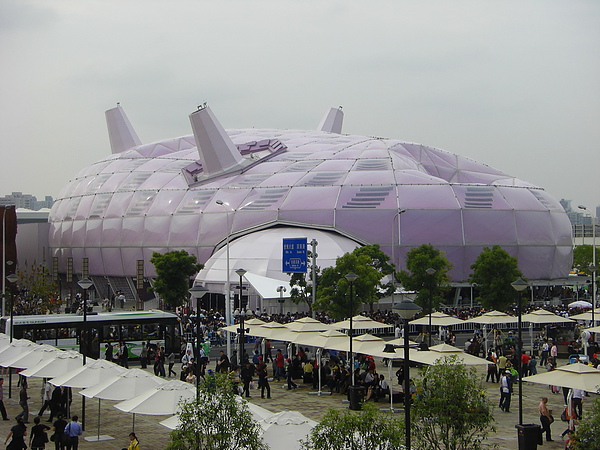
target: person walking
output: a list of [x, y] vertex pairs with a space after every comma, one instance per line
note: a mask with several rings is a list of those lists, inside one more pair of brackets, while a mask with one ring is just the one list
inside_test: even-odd
[[269, 383], [268, 379], [267, 366], [262, 360], [257, 367], [259, 381], [258, 381], [261, 392], [261, 398], [265, 399], [265, 389], [267, 392], [267, 399], [271, 399], [271, 392]]
[[63, 438], [64, 434], [64, 430], [67, 425], [67, 421], [63, 417], [63, 413], [59, 411], [57, 414], [57, 420], [54, 422], [53, 427], [54, 435], [52, 436], [55, 444], [55, 450], [64, 450], [64, 440]]
[[4, 403], [4, 397], [3, 390], [4, 378], [0, 378], [0, 412], [4, 421], [6, 421], [10, 419], [8, 418]]
[[539, 406], [540, 419], [542, 427], [541, 433], [546, 433], [546, 442], [553, 442], [553, 439], [551, 437], [551, 424], [554, 420], [551, 415], [550, 411], [547, 407], [548, 399], [547, 397], [542, 397]]
[[131, 432], [129, 435], [130, 442], [127, 448], [123, 448], [122, 450], [140, 450], [140, 444], [134, 432]]
[[6, 450], [21, 450], [27, 447], [25, 440], [25, 436], [27, 436], [27, 428], [22, 419], [17, 418], [17, 424], [12, 427], [5, 441], [5, 446], [10, 438], [10, 441], [6, 447]]
[[503, 372], [500, 382], [500, 399], [499, 406], [503, 412], [510, 412], [511, 395], [512, 387], [511, 372], [507, 370]]
[[146, 343], [142, 343], [142, 346], [140, 354], [140, 362], [142, 370], [147, 368], [148, 358], [148, 347]]
[[31, 433], [29, 441], [29, 445], [32, 450], [45, 450], [45, 444], [49, 441], [47, 433], [47, 430], [50, 430], [50, 427], [44, 424], [40, 424], [40, 417], [38, 416], [34, 418], [34, 425], [31, 430]]
[[46, 409], [50, 409], [51, 411], [50, 405], [52, 394], [52, 386], [48, 381], [48, 379], [44, 379], [44, 383], [42, 389], [42, 407], [38, 413], [37, 415], [41, 417]]
[[65, 450], [78, 450], [79, 437], [82, 433], [82, 429], [80, 424], [78, 422], [78, 416], [74, 415], [71, 421], [66, 426], [64, 430], [66, 437]]
[[176, 377], [177, 375], [175, 371], [173, 369], [175, 362], [175, 353], [173, 352], [171, 352], [168, 357], [168, 376], [171, 377], [171, 373]]
[[279, 382], [281, 377], [285, 375], [284, 374], [285, 360], [281, 350], [277, 349], [276, 353], [275, 362], [275, 366], [276, 370], [275, 377], [278, 382]]
[[28, 401], [29, 397], [28, 396], [27, 389], [28, 385], [26, 380], [23, 380], [19, 394], [19, 404], [23, 410], [16, 416], [16, 420], [17, 419], [21, 418], [24, 423], [29, 423], [29, 410]]
[[254, 371], [249, 362], [247, 362], [241, 370], [240, 374], [243, 384], [243, 392], [246, 398], [250, 398], [250, 384], [253, 378]]

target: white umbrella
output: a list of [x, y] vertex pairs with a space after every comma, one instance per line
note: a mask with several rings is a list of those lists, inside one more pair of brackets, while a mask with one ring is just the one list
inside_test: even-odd
[[82, 367], [82, 355], [78, 352], [71, 350], [66, 350], [55, 354], [52, 359], [39, 362], [36, 366], [30, 367], [19, 374], [27, 377], [48, 378], [55, 378], [69, 372]]
[[[432, 312], [431, 315], [431, 326], [448, 326], [460, 324], [464, 323], [465, 321], [461, 319], [456, 318], [444, 313], [438, 312]], [[429, 325], [430, 321], [430, 315], [426, 315], [426, 316], [410, 321], [409, 324], [414, 325]]]
[[308, 317], [303, 317], [305, 318], [298, 319], [290, 323], [284, 324], [287, 328], [293, 331], [298, 331], [302, 332], [307, 331], [324, 331], [334, 329], [329, 325], [325, 324], [315, 319]]
[[277, 449], [285, 448], [287, 450], [295, 450], [301, 448], [300, 441], [306, 438], [309, 433], [318, 423], [312, 420], [307, 418], [300, 413], [295, 411], [284, 411], [272, 415], [259, 422], [264, 431], [262, 436], [263, 440], [270, 448]]
[[597, 393], [600, 387], [600, 370], [594, 368], [581, 363], [575, 363], [565, 366], [559, 367], [552, 371], [522, 378], [525, 381], [540, 384], [559, 386], [587, 391]]
[[469, 318], [464, 322], [472, 322], [480, 324], [493, 324], [514, 323], [518, 323], [518, 317], [509, 315], [503, 312], [493, 310], [476, 317]]
[[6, 367], [10, 367], [18, 369], [24, 369], [35, 366], [41, 362], [53, 359], [55, 355], [62, 351], [52, 346], [45, 344], [38, 346], [32, 346], [31, 349], [12, 358], [5, 360], [3, 364]]
[[191, 399], [195, 397], [196, 393], [195, 385], [177, 380], [173, 380], [150, 389], [130, 399], [120, 402], [114, 406], [121, 411], [138, 414], [151, 415], [171, 415], [177, 413], [179, 406], [179, 402], [183, 399]]
[[161, 384], [165, 384], [164, 380], [150, 373], [140, 369], [130, 369], [118, 374], [114, 376], [108, 377], [99, 383], [83, 390], [79, 393], [87, 398], [98, 398], [98, 432], [96, 437], [85, 438], [88, 440], [98, 441], [112, 439], [112, 437], [105, 435], [100, 436], [100, 423], [101, 399], [107, 400], [120, 401], [129, 399]]
[[581, 300], [579, 300], [568, 304], [568, 307], [571, 308], [592, 308], [592, 304], [589, 302]]
[[571, 319], [562, 317], [555, 314], [551, 312], [546, 310], [540, 309], [541, 310], [536, 310], [524, 315], [521, 317], [522, 321], [534, 323], [538, 324], [549, 323], [568, 323], [573, 322]]
[[383, 349], [385, 346], [385, 341], [381, 338], [372, 335], [367, 333], [353, 338], [353, 352], [356, 353], [370, 354], [374, 348], [379, 348]]
[[255, 336], [262, 337], [268, 339], [274, 340], [287, 341], [294, 337], [291, 333], [290, 329], [284, 325], [276, 322], [270, 322], [265, 324], [251, 329], [251, 333]]
[[594, 327], [588, 328], [583, 331], [585, 331], [597, 333], [600, 333], [600, 326], [596, 326]]
[[106, 378], [128, 370], [114, 363], [104, 360], [88, 360], [86, 364], [70, 372], [57, 377], [50, 380], [50, 383], [55, 386], [62, 386], [81, 389], [87, 388], [96, 385]]
[[311, 333], [302, 344], [320, 348], [342, 351], [349, 351], [349, 336], [336, 330], [327, 330], [329, 331], [320, 332], [315, 335]]
[[[272, 412], [264, 408], [249, 402], [246, 402], [246, 405], [251, 414], [252, 418], [257, 422], [274, 414]], [[173, 430], [177, 428], [180, 424], [180, 419], [178, 413], [169, 418], [164, 420], [159, 423], [169, 429]], [[239, 396], [235, 396], [236, 401], [240, 403], [245, 401]]]
[[4, 363], [10, 360], [17, 356], [21, 355], [25, 352], [39, 346], [31, 341], [26, 339], [16, 339], [0, 352], [0, 366], [9, 367]]
[[[581, 320], [590, 321], [593, 319], [592, 318], [591, 310], [580, 314], [569, 316], [570, 319], [577, 320]], [[594, 319], [596, 320], [600, 320], [600, 308], [596, 308], [594, 311]]]
[[[357, 315], [352, 318], [352, 328], [360, 330], [365, 329], [376, 329], [389, 328], [394, 326], [390, 324], [385, 324], [381, 322], [375, 321], [371, 319], [361, 315]], [[336, 330], [341, 329], [350, 329], [350, 320], [349, 319], [342, 321], [331, 324], [331, 327]]]
[[460, 349], [446, 344], [441, 344], [430, 347], [428, 351], [418, 351], [411, 355], [414, 361], [430, 365], [434, 364], [437, 360], [446, 356], [456, 356], [460, 362], [466, 365], [481, 365], [488, 364], [489, 361], [464, 352]]

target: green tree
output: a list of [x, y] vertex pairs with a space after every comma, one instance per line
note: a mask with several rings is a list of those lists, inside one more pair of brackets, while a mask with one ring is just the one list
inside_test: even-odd
[[203, 265], [198, 263], [195, 255], [190, 255], [184, 250], [173, 251], [162, 254], [154, 252], [150, 261], [155, 266], [157, 277], [151, 289], [163, 299], [166, 303], [172, 307], [181, 306], [185, 300], [189, 297], [188, 291], [190, 283], [190, 278], [202, 269]]
[[589, 267], [593, 262], [593, 246], [586, 244], [584, 245], [580, 245], [575, 247], [573, 251], [573, 269], [576, 269], [578, 273], [587, 275], [591, 275], [591, 270], [590, 272]]
[[[310, 264], [311, 269], [306, 273], [293, 273], [290, 278], [290, 298], [295, 304], [306, 303], [311, 314], [313, 309], [312, 282], [312, 277], [313, 273], [312, 264]], [[317, 265], [316, 270], [316, 276], [317, 286], [319, 285], [321, 276], [320, 269]], [[309, 261], [312, 257], [312, 252], [308, 250], [307, 255]]]
[[233, 384], [228, 374], [217, 373], [208, 376], [205, 382], [200, 382], [197, 399], [182, 402], [180, 412], [180, 426], [171, 432], [169, 445], [166, 450], [228, 450], [233, 449], [256, 450], [265, 450], [269, 448], [262, 442], [260, 426], [253, 419], [245, 402], [240, 402], [234, 392]]
[[49, 311], [54, 311], [61, 306], [58, 297], [58, 288], [56, 284], [52, 279], [48, 271], [43, 265], [34, 263], [32, 266], [25, 266], [25, 270], [16, 271], [19, 278], [18, 284], [21, 289], [25, 289], [27, 293], [26, 297], [29, 310], [27, 313], [36, 314], [44, 314]]
[[472, 283], [476, 283], [478, 295], [477, 300], [481, 302], [484, 307], [489, 308], [496, 309], [501, 311], [505, 310], [515, 301], [517, 293], [510, 284], [524, 275], [519, 271], [517, 258], [511, 256], [503, 249], [499, 245], [494, 245], [491, 249], [486, 246], [471, 266], [473, 273], [468, 280]]
[[382, 413], [372, 403], [364, 403], [361, 412], [349, 411], [342, 412], [334, 410], [330, 410], [323, 419], [311, 432], [306, 440], [302, 441], [302, 448], [306, 450], [336, 450], [359, 449], [394, 450], [404, 447], [404, 421], [398, 416], [391, 416], [387, 413]]
[[586, 407], [586, 411], [584, 416], [576, 428], [575, 437], [575, 444], [574, 449], [579, 450], [600, 450], [600, 442], [598, 439], [598, 432], [600, 429], [600, 397], [596, 396], [591, 405]]
[[[406, 262], [407, 271], [403, 270], [397, 273], [397, 278], [406, 289], [418, 292], [415, 302], [421, 306], [427, 314], [426, 308], [429, 304], [430, 295], [433, 310], [443, 301], [444, 295], [449, 289], [449, 280], [448, 271], [452, 270], [452, 265], [445, 256], [444, 252], [437, 249], [432, 244], [424, 244], [420, 246], [412, 249], [407, 253]], [[426, 271], [431, 268], [436, 271], [430, 276]]]
[[416, 381], [417, 394], [411, 410], [414, 418], [411, 422], [413, 433], [418, 449], [429, 450], [477, 450], [482, 448], [482, 444], [490, 432], [494, 431], [492, 409], [486, 396], [481, 377], [473, 367], [469, 367], [459, 362], [456, 356], [440, 358], [434, 365], [422, 368], [422, 378]]
[[[315, 309], [323, 310], [337, 320], [351, 315], [355, 315], [363, 303], [367, 303], [371, 305], [383, 296], [391, 294], [391, 284], [382, 284], [382, 279], [393, 271], [392, 266], [387, 263], [389, 259], [380, 249], [377, 244], [358, 248], [337, 258], [335, 266], [324, 269], [317, 290], [317, 299], [314, 305]], [[350, 271], [359, 276], [353, 284], [352, 312], [350, 308], [350, 284], [345, 277]]]

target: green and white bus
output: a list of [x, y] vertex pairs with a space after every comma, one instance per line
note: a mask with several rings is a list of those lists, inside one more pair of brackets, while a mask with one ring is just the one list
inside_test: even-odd
[[[13, 338], [21, 339], [25, 338], [40, 344], [45, 343], [63, 349], [69, 348], [85, 352], [89, 357], [97, 359], [104, 358], [105, 343], [111, 343], [115, 348], [115, 353], [119, 342], [125, 342], [129, 350], [129, 357], [133, 359], [139, 358], [142, 343], [149, 341], [153, 344], [165, 347], [167, 356], [171, 352], [179, 353], [181, 332], [180, 319], [176, 314], [159, 310], [142, 311], [99, 313], [89, 313], [86, 318], [87, 327], [89, 331], [90, 343], [87, 349], [82, 348], [82, 340], [84, 325], [82, 315], [70, 314], [26, 315], [19, 315], [13, 316]], [[0, 332], [10, 335], [11, 317], [1, 317], [0, 322]]]

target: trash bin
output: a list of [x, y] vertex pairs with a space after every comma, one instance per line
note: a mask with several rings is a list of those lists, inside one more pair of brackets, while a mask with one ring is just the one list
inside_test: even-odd
[[364, 388], [360, 386], [351, 386], [348, 388], [349, 404], [349, 409], [352, 410], [357, 411], [361, 410], [364, 397]]
[[537, 424], [527, 424], [519, 425], [515, 425], [518, 431], [518, 450], [537, 450], [537, 444], [543, 444], [541, 430], [541, 426]]

